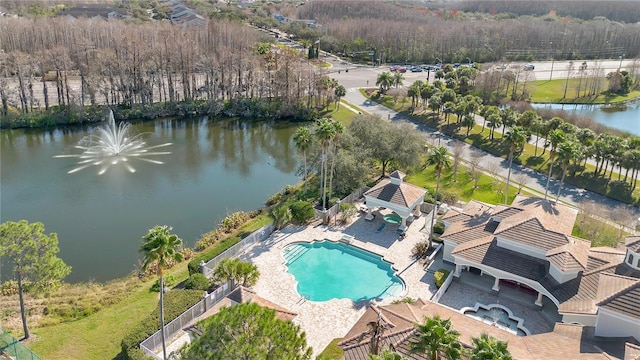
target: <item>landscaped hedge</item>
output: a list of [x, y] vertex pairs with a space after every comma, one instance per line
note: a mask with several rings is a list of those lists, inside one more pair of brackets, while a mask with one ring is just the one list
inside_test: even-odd
[[210, 281], [209, 280], [206, 276], [201, 273], [195, 273], [191, 275], [190, 276], [185, 283], [185, 289], [203, 290], [207, 290], [208, 289], [210, 285]]
[[290, 206], [292, 218], [293, 221], [298, 224], [304, 224], [315, 217], [315, 212], [311, 203], [307, 201], [296, 201]]
[[[140, 355], [138, 351], [133, 351], [130, 355], [130, 350], [138, 348], [141, 342], [160, 329], [160, 312], [158, 306], [151, 314], [135, 326], [131, 328], [129, 332], [121, 342], [122, 359], [127, 360], [133, 360], [140, 359]], [[164, 297], [164, 310], [165, 324], [170, 322], [199, 301], [201, 301], [203, 292], [200, 290], [183, 290], [175, 289], [166, 293]]]
[[436, 287], [439, 288], [441, 287], [448, 276], [450, 272], [448, 271], [450, 270], [442, 269], [438, 269], [434, 274], [434, 278]]
[[242, 240], [239, 236], [231, 236], [224, 239], [211, 248], [205, 250], [194, 257], [188, 264], [188, 269], [190, 275], [200, 272], [200, 262], [202, 261], [206, 262], [212, 259]]

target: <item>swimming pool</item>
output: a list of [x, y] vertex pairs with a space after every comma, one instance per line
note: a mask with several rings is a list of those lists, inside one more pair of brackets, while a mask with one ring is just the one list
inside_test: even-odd
[[297, 282], [297, 292], [308, 300], [321, 302], [333, 299], [347, 298], [354, 301], [378, 299], [399, 296], [403, 292], [405, 287], [403, 281], [395, 275], [395, 271], [388, 262], [384, 261], [380, 256], [344, 243], [337, 243], [329, 241], [314, 241], [310, 243], [293, 243], [285, 247], [282, 252], [289, 273], [293, 275]]

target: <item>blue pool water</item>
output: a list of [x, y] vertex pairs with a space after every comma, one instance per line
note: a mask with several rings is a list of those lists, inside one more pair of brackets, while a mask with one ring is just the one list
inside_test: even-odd
[[316, 241], [309, 243], [293, 243], [283, 249], [283, 253], [289, 273], [293, 275], [298, 283], [297, 292], [309, 300], [321, 302], [337, 298], [346, 298], [355, 301], [387, 298], [400, 295], [404, 289], [404, 284], [401, 279], [394, 275], [395, 271], [391, 268], [391, 264], [385, 261], [379, 256], [346, 244], [327, 241]]

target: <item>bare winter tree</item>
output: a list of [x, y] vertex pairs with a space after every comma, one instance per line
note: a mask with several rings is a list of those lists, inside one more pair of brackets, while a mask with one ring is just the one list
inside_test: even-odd
[[457, 179], [458, 167], [463, 156], [464, 155], [465, 147], [464, 143], [460, 141], [455, 141], [455, 142], [452, 148], [452, 156], [453, 164], [452, 162], [453, 172], [453, 181], [457, 183]]
[[526, 173], [518, 171], [520, 172], [516, 172], [513, 176], [514, 182], [517, 184], [518, 188], [518, 194], [520, 194], [522, 190], [529, 182], [531, 178], [530, 178]]
[[482, 174], [480, 167], [480, 162], [483, 155], [481, 151], [474, 149], [470, 149], [469, 166], [469, 173], [474, 182], [474, 188], [477, 188], [479, 180]]

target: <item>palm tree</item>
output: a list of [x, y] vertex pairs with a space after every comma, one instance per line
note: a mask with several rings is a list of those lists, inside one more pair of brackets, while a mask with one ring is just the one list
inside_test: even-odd
[[549, 132], [549, 142], [551, 143], [550, 156], [549, 160], [550, 162], [548, 177], [545, 189], [545, 199], [547, 198], [548, 190], [555, 160], [556, 150], [559, 145], [565, 141], [564, 131], [557, 129]]
[[322, 148], [321, 159], [322, 164], [321, 167], [321, 185], [322, 205], [322, 209], [325, 210], [326, 208], [326, 184], [327, 170], [326, 168], [328, 157], [329, 148], [331, 139], [333, 139], [334, 135], [335, 128], [332, 123], [332, 120], [327, 118], [322, 118], [317, 121], [315, 135], [319, 140], [321, 144]]
[[489, 336], [483, 332], [479, 338], [471, 338], [474, 346], [470, 353], [470, 360], [512, 360], [512, 357], [507, 348], [508, 344], [495, 338]]
[[331, 168], [329, 174], [329, 198], [331, 201], [332, 195], [332, 183], [334, 171], [335, 164], [335, 160], [337, 156], [337, 147], [339, 135], [341, 135], [344, 131], [344, 127], [341, 122], [336, 121], [332, 121], [333, 129], [331, 142], [333, 146], [331, 150], [332, 155], [331, 158]]
[[400, 72], [396, 72], [393, 74], [392, 81], [393, 79], [393, 84], [397, 90], [398, 86], [399, 86], [403, 85], [404, 75]]
[[514, 153], [522, 151], [530, 136], [524, 128], [520, 126], [516, 126], [507, 131], [506, 135], [503, 139], [509, 147], [509, 166], [505, 192], [505, 204], [509, 203], [508, 202], [508, 195], [510, 182], [510, 178], [512, 169], [512, 165]]
[[306, 126], [302, 127], [299, 127], [294, 134], [293, 138], [297, 149], [302, 152], [303, 156], [304, 176], [304, 191], [306, 195], [307, 185], [306, 181], [307, 179], [307, 151], [310, 147], [313, 141], [313, 139], [310, 128]]
[[462, 350], [462, 346], [458, 341], [460, 333], [452, 329], [450, 319], [442, 319], [437, 315], [431, 318], [425, 317], [423, 324], [416, 324], [417, 331], [415, 340], [409, 343], [411, 353], [426, 353], [430, 360], [439, 360], [441, 352], [449, 359], [455, 360], [461, 358]]
[[462, 125], [465, 126], [467, 127], [466, 136], [469, 136], [469, 133], [471, 129], [475, 126], [475, 120], [474, 116], [470, 114], [466, 114], [463, 118]]
[[581, 144], [572, 138], [573, 139], [568, 139], [560, 144], [558, 148], [557, 157], [558, 161], [561, 166], [562, 170], [562, 174], [556, 197], [556, 202], [558, 201], [563, 183], [566, 174], [567, 168], [571, 161], [580, 161], [582, 154], [582, 148]]
[[367, 324], [368, 333], [371, 337], [370, 344], [370, 355], [378, 355], [379, 351], [380, 341], [382, 337], [383, 333], [385, 329], [384, 325], [381, 321], [381, 315], [379, 312], [377, 321], [372, 321]]
[[232, 282], [233, 287], [235, 283], [245, 286], [250, 286], [256, 283], [260, 275], [260, 274], [256, 266], [250, 262], [246, 261], [242, 261], [236, 258], [228, 258], [223, 260], [222, 260], [214, 270], [213, 275], [214, 280], [218, 282]]
[[334, 93], [337, 98], [337, 108], [339, 108], [340, 103], [340, 99], [346, 95], [346, 90], [344, 86], [340, 84], [334, 88]]
[[380, 94], [384, 95], [388, 89], [392, 86], [394, 82], [393, 80], [393, 76], [390, 72], [386, 72], [386, 71], [379, 74], [376, 81], [376, 85], [379, 86], [380, 90]]
[[501, 123], [503, 128], [502, 131], [502, 136], [504, 137], [506, 128], [509, 128], [515, 125], [517, 121], [517, 115], [511, 107], [505, 107], [501, 109], [500, 108]]
[[496, 128], [502, 125], [501, 124], [502, 119], [499, 113], [500, 112], [491, 112], [486, 118], [487, 125], [490, 129], [490, 139], [494, 141], [494, 133]]
[[426, 162], [427, 166], [434, 166], [434, 170], [436, 174], [437, 178], [437, 182], [434, 197], [434, 204], [429, 237], [429, 244], [431, 244], [431, 237], [433, 232], [434, 220], [436, 216], [437, 212], [437, 201], [440, 182], [442, 173], [444, 169], [448, 169], [451, 165], [448, 157], [446, 148], [441, 146], [432, 149], [428, 157]]
[[178, 262], [182, 260], [182, 255], [180, 251], [182, 247], [182, 240], [176, 235], [171, 233], [172, 227], [164, 225], [162, 226], [156, 226], [148, 231], [146, 235], [141, 238], [143, 242], [140, 247], [140, 251], [144, 253], [143, 266], [143, 270], [147, 270], [151, 266], [155, 264], [160, 284], [160, 320], [161, 332], [163, 355], [163, 359], [167, 359], [165, 338], [164, 319], [164, 271], [173, 261]]

